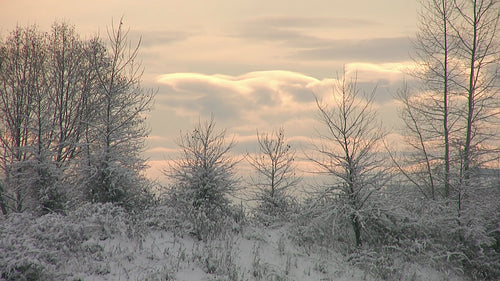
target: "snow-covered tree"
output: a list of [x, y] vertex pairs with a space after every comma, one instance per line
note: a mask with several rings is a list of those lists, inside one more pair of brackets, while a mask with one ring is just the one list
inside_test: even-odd
[[372, 107], [375, 90], [367, 95], [357, 87], [357, 78], [348, 79], [345, 72], [335, 85], [333, 93], [334, 105], [325, 105], [317, 101], [319, 112], [319, 117], [326, 131], [319, 136], [320, 142], [315, 145], [317, 156], [309, 158], [320, 168], [320, 173], [333, 177], [332, 181], [327, 183], [322, 196], [333, 198], [332, 204], [341, 204], [343, 208], [338, 208], [350, 222], [354, 235], [355, 244], [360, 247], [363, 242], [362, 236], [364, 211], [369, 210], [370, 201], [372, 194], [384, 185], [388, 175], [385, 167], [384, 160], [378, 148], [384, 136], [384, 131], [376, 117], [376, 113]]
[[76, 195], [74, 184], [75, 172], [73, 168], [76, 164], [80, 154], [87, 110], [89, 105], [85, 103], [89, 96], [95, 94], [92, 90], [96, 82], [95, 76], [92, 72], [88, 55], [88, 41], [81, 39], [74, 26], [67, 23], [53, 23], [51, 31], [47, 36], [47, 49], [46, 68], [47, 92], [37, 104], [35, 120], [36, 124], [37, 144], [36, 155], [39, 178], [37, 182], [40, 186], [40, 196], [43, 212], [61, 210], [65, 208], [67, 197], [72, 198]]
[[465, 197], [472, 179], [481, 177], [479, 171], [486, 166], [491, 166], [498, 158], [498, 150], [495, 143], [499, 132], [496, 125], [499, 121], [498, 82], [498, 73], [500, 66], [498, 59], [500, 53], [498, 33], [499, 13], [500, 9], [498, 1], [485, 0], [463, 1], [430, 0], [422, 2], [422, 11], [420, 16], [419, 27], [415, 42], [414, 59], [416, 66], [411, 74], [420, 82], [421, 87], [416, 91], [405, 89], [401, 92], [400, 99], [403, 104], [402, 116], [405, 122], [412, 159], [402, 161], [409, 167], [423, 167], [414, 173], [407, 173], [408, 179], [419, 188], [425, 197], [435, 199], [438, 195], [445, 198], [458, 197], [458, 201]]
[[[5, 194], [12, 199], [10, 204], [5, 203], [5, 206], [13, 206], [19, 212], [27, 208], [32, 210], [40, 208], [42, 212], [60, 210], [64, 208], [65, 185], [67, 186], [66, 172], [70, 162], [76, 159], [82, 130], [82, 113], [86, 108], [80, 101], [89, 94], [86, 87], [93, 82], [89, 78], [90, 68], [85, 56], [85, 44], [77, 35], [73, 27], [65, 23], [55, 23], [50, 33], [40, 32], [36, 26], [26, 27], [17, 27], [2, 44], [1, 104], [2, 116], [2, 165]], [[27, 206], [25, 200], [31, 201]]]
[[178, 142], [182, 154], [165, 173], [174, 183], [170, 195], [170, 202], [188, 217], [193, 225], [193, 230], [199, 238], [204, 238], [208, 232], [213, 230], [210, 225], [224, 220], [231, 212], [229, 195], [236, 191], [238, 185], [238, 181], [235, 175], [235, 166], [237, 162], [233, 158], [230, 153], [235, 144], [234, 140], [227, 142], [225, 129], [217, 132], [213, 116], [210, 120], [198, 123], [192, 131], [181, 136]]
[[137, 61], [137, 57], [140, 41], [135, 48], [130, 49], [127, 37], [128, 31], [124, 30], [122, 20], [119, 25], [108, 30], [109, 48], [103, 48], [104, 44], [97, 40], [91, 43], [91, 64], [97, 80], [95, 96], [86, 101], [93, 106], [85, 115], [89, 118], [84, 121], [86, 125], [84, 155], [82, 163], [89, 197], [94, 202], [114, 202], [130, 207], [142, 196], [148, 187], [148, 183], [142, 172], [146, 166], [144, 158], [142, 154], [145, 147], [144, 141], [149, 132], [145, 122], [146, 114], [151, 108], [155, 92], [140, 87], [142, 70]]

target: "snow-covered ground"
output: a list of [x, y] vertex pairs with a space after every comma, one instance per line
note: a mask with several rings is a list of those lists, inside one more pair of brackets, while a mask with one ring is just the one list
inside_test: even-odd
[[180, 237], [168, 232], [158, 231], [153, 231], [144, 237], [142, 241], [131, 241], [122, 237], [110, 239], [102, 243], [105, 252], [110, 254], [108, 262], [109, 274], [84, 274], [77, 276], [83, 280], [233, 280], [371, 280], [362, 271], [343, 262], [342, 257], [334, 253], [328, 254], [307, 254], [293, 245], [287, 237], [286, 226], [267, 229], [253, 228], [246, 229], [244, 234], [236, 234], [223, 239], [204, 242], [188, 236]]
[[[235, 232], [231, 232], [215, 240], [201, 241], [186, 233], [164, 230], [153, 227], [145, 227], [144, 223], [132, 222], [124, 212], [109, 204], [104, 205], [88, 205], [66, 216], [52, 214], [37, 218], [26, 214], [18, 214], [0, 220], [0, 269], [2, 280], [177, 280], [318, 280], [326, 281], [343, 280], [378, 280], [368, 273], [348, 262], [344, 256], [334, 251], [318, 248], [312, 249], [298, 246], [291, 237], [291, 224], [282, 224], [268, 227], [247, 225]], [[457, 277], [425, 267], [408, 264], [402, 273], [403, 280], [457, 280]]]

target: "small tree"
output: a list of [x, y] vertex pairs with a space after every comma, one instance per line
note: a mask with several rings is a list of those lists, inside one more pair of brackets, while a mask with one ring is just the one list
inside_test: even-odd
[[290, 145], [285, 142], [284, 128], [278, 130], [271, 133], [257, 134], [259, 146], [259, 154], [247, 154], [247, 159], [258, 175], [251, 179], [256, 188], [255, 198], [259, 203], [258, 207], [260, 212], [264, 215], [272, 217], [282, 215], [285, 213], [290, 203], [290, 190], [296, 186], [300, 179], [296, 177], [294, 164], [295, 152]]
[[165, 174], [173, 181], [173, 187], [170, 199], [175, 206], [179, 208], [192, 224], [194, 233], [201, 239], [206, 237], [214, 231], [219, 231], [212, 227], [230, 213], [228, 195], [236, 190], [238, 182], [235, 176], [234, 168], [237, 162], [233, 160], [229, 153], [235, 144], [234, 139], [226, 144], [225, 131], [216, 131], [213, 117], [204, 123], [200, 121], [191, 132], [181, 136], [178, 144], [182, 152], [182, 158], [178, 159]]
[[364, 223], [363, 215], [366, 210], [372, 194], [383, 186], [387, 176], [383, 163], [384, 159], [377, 150], [378, 145], [385, 135], [372, 107], [375, 91], [368, 95], [361, 93], [355, 78], [347, 82], [345, 75], [335, 85], [333, 98], [335, 102], [334, 106], [329, 107], [317, 101], [321, 121], [327, 130], [325, 134], [320, 134], [321, 143], [315, 146], [320, 157], [310, 159], [321, 168], [321, 173], [334, 177], [336, 181], [328, 184], [325, 194], [329, 194], [335, 198], [337, 203], [341, 203], [343, 211], [349, 220], [353, 230], [356, 245], [361, 246], [363, 241], [361, 235]]

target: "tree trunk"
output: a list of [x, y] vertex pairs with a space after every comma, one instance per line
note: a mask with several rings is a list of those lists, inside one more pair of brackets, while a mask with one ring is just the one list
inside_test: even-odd
[[5, 202], [3, 192], [4, 194], [4, 190], [3, 187], [0, 182], [0, 208], [2, 212], [3, 215], [7, 215], [8, 212], [7, 211], [6, 203]]
[[352, 214], [351, 219], [352, 224], [355, 236], [356, 247], [357, 246], [359, 247], [362, 246], [361, 233], [361, 225], [359, 219], [359, 218], [356, 214]]
[[449, 115], [448, 102], [448, 96], [449, 92], [448, 85], [449, 80], [448, 65], [448, 47], [448, 11], [446, 5], [446, 1], [442, 1], [443, 20], [444, 50], [444, 67], [443, 72], [444, 76], [443, 99], [443, 128], [445, 148], [444, 155], [445, 168], [444, 177], [444, 197], [448, 197], [450, 190], [450, 153], [449, 136], [448, 119]]

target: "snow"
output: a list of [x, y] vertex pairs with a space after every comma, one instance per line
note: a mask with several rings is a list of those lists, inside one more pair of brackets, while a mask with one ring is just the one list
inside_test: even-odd
[[[7, 218], [0, 219], [0, 264], [1, 280], [18, 280], [29, 275], [32, 280], [178, 280], [324, 280], [332, 281], [355, 280], [378, 280], [367, 272], [348, 262], [343, 255], [332, 250], [322, 249], [306, 249], [294, 243], [291, 234], [292, 225], [285, 223], [266, 227], [253, 225], [247, 225], [237, 232], [228, 233], [218, 239], [201, 241], [182, 231], [172, 231], [148, 226], [140, 221], [135, 222], [121, 209], [110, 204], [86, 205], [66, 216], [56, 214], [34, 217], [26, 213], [12, 215]], [[404, 276], [411, 280], [461, 280], [451, 275], [418, 265], [411, 265], [406, 266]]]

